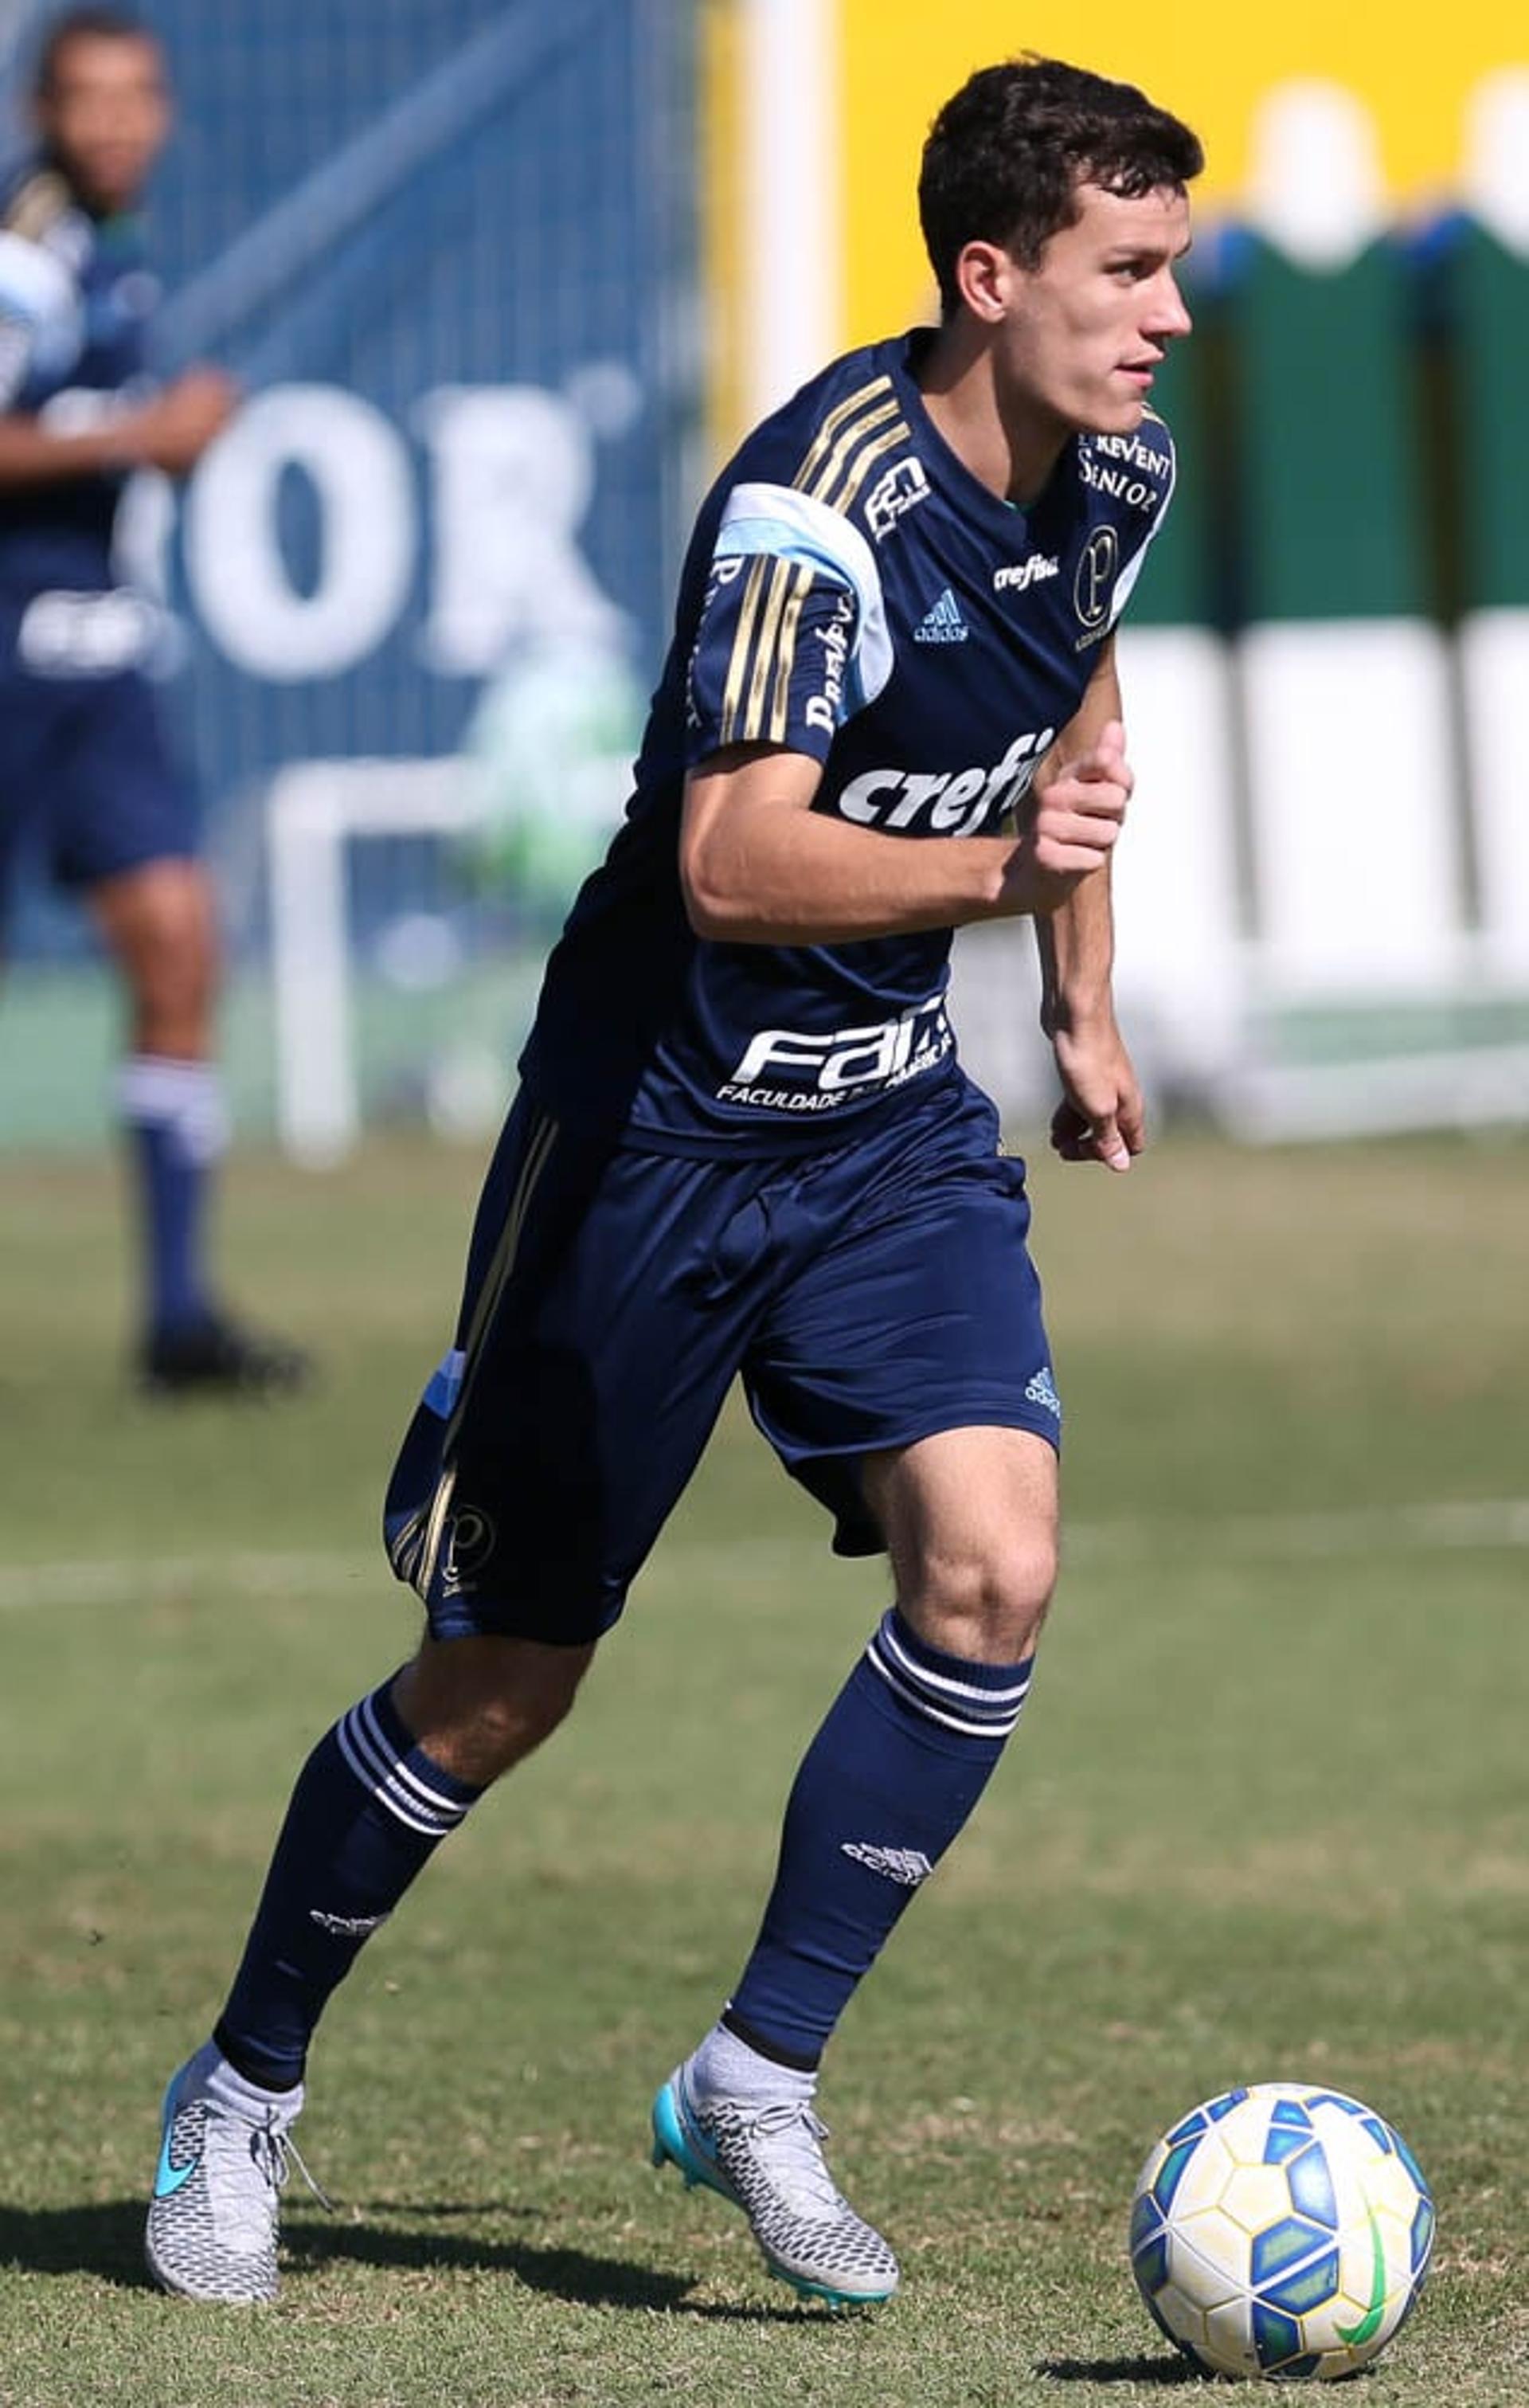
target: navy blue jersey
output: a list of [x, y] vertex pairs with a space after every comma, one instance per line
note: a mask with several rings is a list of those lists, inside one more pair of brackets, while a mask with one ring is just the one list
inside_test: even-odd
[[673, 641], [637, 766], [636, 793], [606, 862], [584, 886], [551, 959], [522, 1072], [547, 1109], [569, 1124], [602, 1122], [657, 1151], [772, 1153], [838, 1140], [956, 1068], [946, 1002], [950, 930], [800, 948], [708, 942], [689, 928], [677, 873], [678, 835], [685, 773], [725, 746], [763, 741], [811, 755], [823, 766], [814, 810], [914, 841], [1002, 833], [1055, 736], [1073, 717], [1168, 502], [1175, 465], [1166, 426], [1150, 416], [1134, 437], [1078, 436], [1067, 444], [1039, 499], [1022, 512], [995, 496], [965, 467], [931, 423], [914, 379], [927, 329], [843, 357], [750, 435], [703, 504], [682, 573]]
[[[0, 197], [0, 411], [34, 414], [64, 434], [95, 423], [144, 397], [146, 324], [157, 297], [134, 220], [97, 221], [81, 207], [63, 175], [46, 165], [30, 166]], [[102, 474], [12, 488], [0, 494], [0, 600], [15, 605], [48, 590], [94, 592], [111, 586], [111, 540], [123, 474]]]

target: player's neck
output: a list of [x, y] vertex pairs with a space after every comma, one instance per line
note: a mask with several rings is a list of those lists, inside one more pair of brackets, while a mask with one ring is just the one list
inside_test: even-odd
[[917, 379], [933, 426], [971, 474], [1001, 498], [1023, 508], [1035, 502], [1045, 486], [1071, 431], [1045, 413], [1006, 409], [1000, 405], [990, 346], [965, 313], [940, 326], [919, 365]]

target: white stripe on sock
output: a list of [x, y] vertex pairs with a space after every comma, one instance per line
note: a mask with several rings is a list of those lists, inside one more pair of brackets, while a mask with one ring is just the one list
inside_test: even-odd
[[873, 1647], [866, 1650], [868, 1661], [887, 1684], [915, 1711], [932, 1722], [965, 1735], [988, 1738], [1007, 1738], [1012, 1731], [1019, 1718], [1021, 1708], [1017, 1705], [1005, 1717], [978, 1722], [942, 1711], [926, 1694], [907, 1683]]
[[200, 1167], [212, 1163], [226, 1150], [229, 1135], [228, 1116], [220, 1071], [212, 1062], [132, 1054], [119, 1065], [115, 1086], [117, 1110], [130, 1125], [166, 1128], [175, 1134], [188, 1160]]
[[900, 1670], [917, 1684], [974, 1703], [990, 1703], [997, 1709], [1011, 1699], [1022, 1703], [1032, 1679], [1032, 1667], [1028, 1661], [1023, 1669], [1023, 1678], [1012, 1685], [1001, 1687], [965, 1682], [931, 1670], [913, 1657], [898, 1640], [889, 1618], [884, 1618], [870, 1644], [883, 1646]]
[[434, 1837], [445, 1836], [462, 1818], [463, 1807], [445, 1813], [415, 1798], [397, 1776], [403, 1770], [365, 1727], [358, 1708], [354, 1708], [336, 1725], [336, 1739], [349, 1768], [361, 1784], [396, 1818], [409, 1828]]
[[452, 1823], [461, 1820], [466, 1810], [465, 1802], [433, 1788], [414, 1771], [406, 1760], [393, 1756], [381, 1727], [372, 1698], [368, 1697], [360, 1701], [357, 1711], [362, 1717], [367, 1735], [387, 1762], [393, 1777], [412, 1792], [422, 1811], [435, 1811]]

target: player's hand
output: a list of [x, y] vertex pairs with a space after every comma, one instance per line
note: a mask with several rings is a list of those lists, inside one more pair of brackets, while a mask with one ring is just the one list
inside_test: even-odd
[[1107, 860], [1118, 838], [1135, 780], [1126, 759], [1124, 729], [1120, 721], [1109, 721], [1089, 751], [1057, 768], [1034, 791], [1004, 883], [1007, 908], [1018, 913], [1050, 913], [1065, 901], [1081, 880], [1097, 870]]
[[238, 389], [232, 379], [215, 368], [198, 367], [186, 371], [121, 423], [123, 444], [136, 462], [176, 475], [185, 475], [228, 423], [238, 402]]
[[1126, 1171], [1146, 1144], [1145, 1112], [1141, 1094], [1131, 1061], [1112, 1018], [1104, 1018], [1084, 1028], [1059, 1029], [1051, 1039], [1065, 1093], [1050, 1123], [1050, 1145], [1065, 1162], [1096, 1161], [1116, 1171]]

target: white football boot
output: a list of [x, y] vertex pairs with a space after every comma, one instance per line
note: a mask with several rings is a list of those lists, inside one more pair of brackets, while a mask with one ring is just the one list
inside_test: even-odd
[[898, 2263], [887, 2242], [850, 2208], [833, 2182], [820, 2145], [827, 2131], [807, 2099], [731, 2099], [704, 2093], [693, 2079], [693, 2057], [670, 2075], [654, 2100], [652, 2163], [676, 2165], [688, 2187], [703, 2184], [742, 2209], [769, 2269], [802, 2295], [838, 2307], [879, 2303], [896, 2291]]
[[145, 2251], [149, 2272], [163, 2290], [204, 2301], [257, 2302], [273, 2300], [278, 2290], [277, 2245], [280, 2195], [293, 2157], [317, 2192], [290, 2135], [305, 2097], [301, 2087], [260, 2102], [227, 2067], [210, 2042], [172, 2077], [164, 2100], [162, 2143], [147, 2227]]

